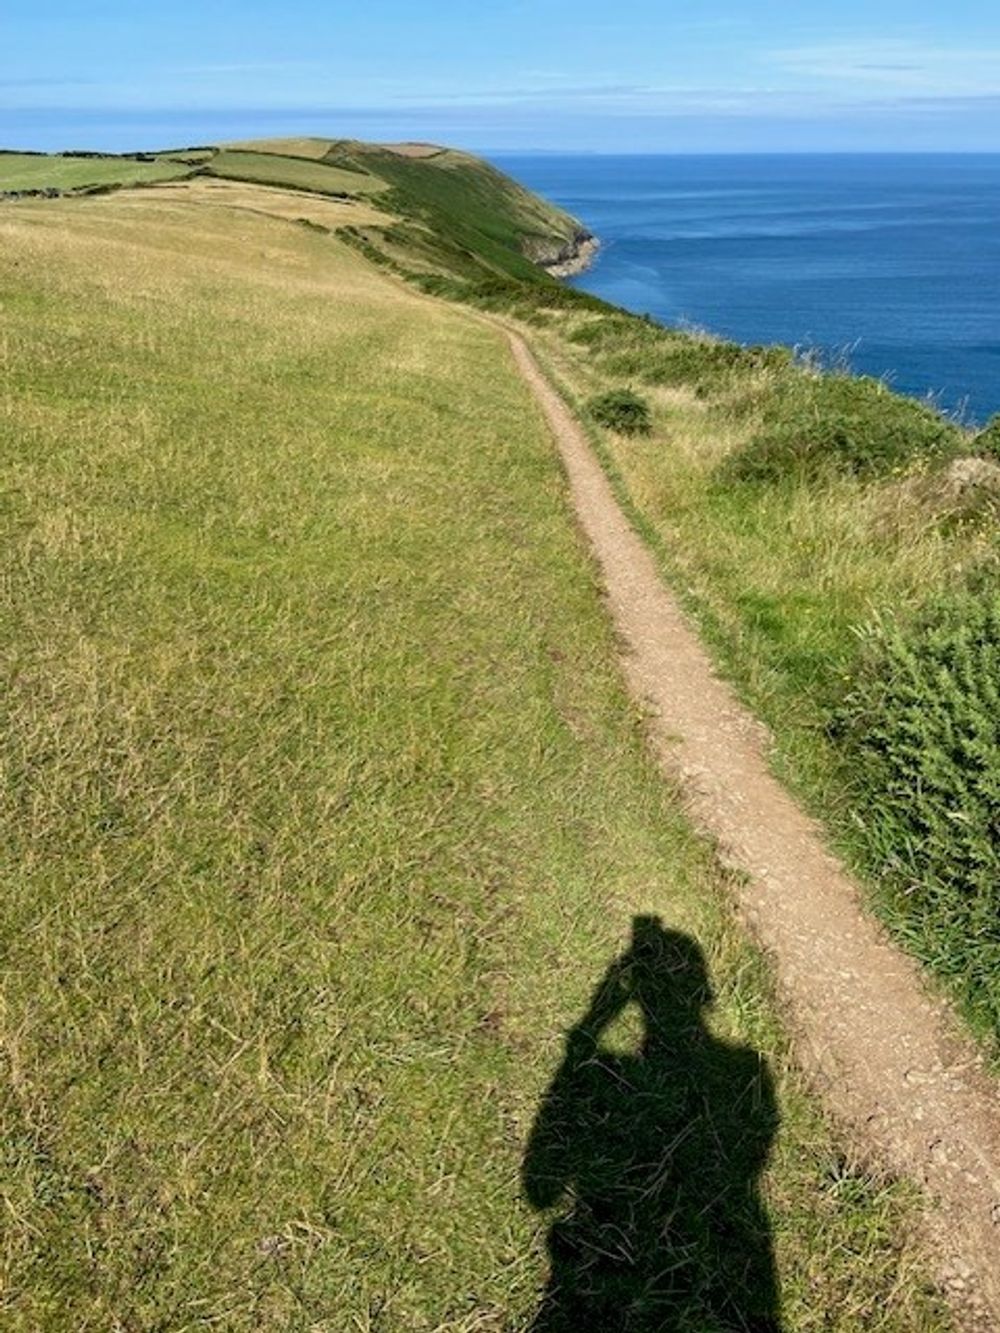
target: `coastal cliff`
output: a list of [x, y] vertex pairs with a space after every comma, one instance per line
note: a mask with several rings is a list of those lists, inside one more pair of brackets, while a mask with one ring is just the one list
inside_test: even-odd
[[552, 276], [558, 278], [566, 278], [578, 275], [586, 271], [593, 263], [600, 248], [600, 240], [584, 227], [575, 232], [571, 240], [560, 247], [555, 253], [536, 261]]

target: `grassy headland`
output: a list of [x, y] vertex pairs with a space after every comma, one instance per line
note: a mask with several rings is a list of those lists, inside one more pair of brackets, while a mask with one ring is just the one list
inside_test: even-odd
[[56, 191], [69, 193], [195, 176], [210, 176], [347, 199], [385, 194], [384, 205], [393, 216], [392, 224], [371, 234], [381, 245], [393, 238], [407, 253], [424, 252], [441, 272], [472, 278], [498, 274], [533, 284], [545, 278], [532, 261], [557, 263], [571, 248], [583, 229], [564, 212], [536, 196], [480, 159], [453, 150], [424, 145], [374, 145], [352, 140], [287, 139], [126, 155], [26, 154], [0, 152], [0, 192]]
[[[576, 225], [513, 191], [496, 214], [488, 200], [498, 176], [460, 155], [405, 160], [444, 174], [416, 184], [411, 164], [389, 181], [382, 150], [353, 147], [331, 165], [388, 181], [373, 203], [393, 219], [339, 232], [316, 219], [350, 202], [303, 200], [299, 226], [280, 192], [208, 181], [99, 198], [17, 202], [0, 213], [3, 504], [3, 908], [3, 1317], [10, 1329], [525, 1329], [545, 1278], [544, 1219], [522, 1201], [518, 1174], [532, 1122], [571, 1032], [639, 914], [656, 913], [705, 949], [716, 997], [710, 1028], [717, 1040], [749, 1048], [735, 1119], [703, 1094], [686, 1140], [704, 1146], [740, 1227], [755, 1217], [736, 1184], [771, 1070], [782, 1124], [761, 1184], [790, 1330], [944, 1330], [949, 1321], [926, 1286], [909, 1193], [852, 1163], [797, 1082], [763, 966], [733, 924], [725, 878], [655, 771], [619, 679], [613, 641], [545, 430], [498, 333], [404, 286], [365, 259], [378, 246], [387, 270], [413, 245], [415, 282], [466, 285], [475, 300], [517, 299], [581, 383], [611, 378], [565, 334], [601, 316], [599, 304], [560, 289], [524, 258], [544, 235], [556, 246]], [[678, 1330], [724, 1329], [711, 1249], [675, 1256], [695, 1275]], [[664, 393], [641, 454], [610, 440], [640, 499], [635, 459], [708, 410]], [[444, 222], [460, 206], [462, 178], [482, 190], [457, 232]], [[637, 1209], [663, 1163], [635, 1162]]]

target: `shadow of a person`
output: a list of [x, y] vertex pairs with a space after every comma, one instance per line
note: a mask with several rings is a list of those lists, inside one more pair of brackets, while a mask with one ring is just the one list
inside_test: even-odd
[[[767, 1064], [752, 1050], [718, 1041], [704, 1026], [703, 1011], [713, 998], [700, 946], [684, 934], [665, 930], [657, 917], [636, 917], [631, 948], [613, 963], [594, 995], [588, 1014], [568, 1034], [565, 1058], [537, 1115], [523, 1162], [523, 1186], [530, 1204], [540, 1211], [564, 1202], [564, 1212], [549, 1230], [550, 1278], [532, 1333], [779, 1333], [778, 1293], [767, 1218], [756, 1187], [779, 1121]], [[620, 1054], [601, 1047], [602, 1033], [630, 1004], [638, 1007], [644, 1031], [635, 1054]]]

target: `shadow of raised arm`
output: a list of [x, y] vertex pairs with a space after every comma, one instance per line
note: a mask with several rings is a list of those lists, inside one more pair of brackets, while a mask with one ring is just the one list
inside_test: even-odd
[[579, 1144], [574, 1120], [579, 1104], [580, 1073], [588, 1063], [596, 1059], [601, 1035], [633, 999], [629, 956], [625, 955], [613, 963], [596, 989], [586, 1014], [567, 1033], [564, 1058], [538, 1112], [527, 1144], [522, 1166], [522, 1184], [524, 1195], [534, 1209], [543, 1210], [554, 1206], [571, 1183]]

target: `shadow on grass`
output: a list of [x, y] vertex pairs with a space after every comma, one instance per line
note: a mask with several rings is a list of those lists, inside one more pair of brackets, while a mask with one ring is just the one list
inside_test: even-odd
[[[751, 1049], [723, 1043], [708, 1032], [702, 1014], [713, 998], [700, 946], [683, 934], [665, 930], [657, 917], [636, 917], [631, 948], [614, 962], [594, 994], [588, 1013], [568, 1034], [565, 1057], [536, 1118], [523, 1165], [523, 1189], [537, 1210], [566, 1205], [549, 1232], [550, 1278], [532, 1333], [779, 1333], [778, 1294], [767, 1217], [756, 1186], [779, 1121], [767, 1064]], [[623, 1054], [601, 1047], [604, 1031], [632, 1004], [639, 1010], [643, 1033], [635, 1053]]]

